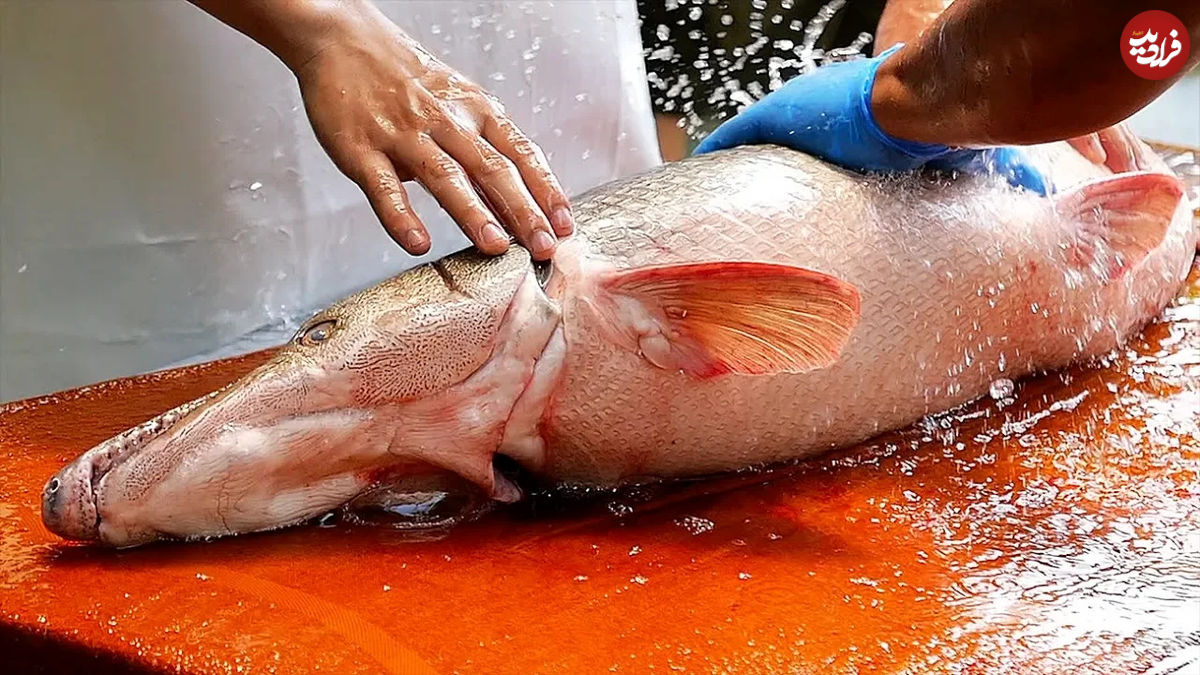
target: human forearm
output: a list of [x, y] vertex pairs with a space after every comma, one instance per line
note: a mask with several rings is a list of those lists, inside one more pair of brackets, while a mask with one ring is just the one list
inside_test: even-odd
[[366, 17], [378, 10], [365, 0], [188, 0], [193, 4], [220, 21], [246, 35], [273, 53], [293, 71], [298, 70], [325, 47], [341, 39]]
[[888, 0], [881, 15], [875, 35], [873, 53], [878, 55], [895, 44], [912, 42], [917, 39], [921, 32], [936, 20], [939, 16], [954, 0]]
[[[1141, 10], [1156, 8], [1172, 12], [1188, 26], [1193, 43], [1200, 41], [1200, 5], [1191, 0], [1164, 0], [1154, 3], [1124, 0], [1066, 0], [1016, 4], [1011, 0], [959, 0], [943, 13], [925, 33], [879, 67], [872, 94], [872, 108], [879, 126], [887, 133], [906, 140], [954, 145], [1020, 144], [1042, 142], [1081, 135], [1120, 121], [1160, 94], [1178, 77], [1157, 81], [1141, 79], [1126, 68], [1118, 50], [1120, 34], [1126, 23]], [[1193, 50], [1192, 63], [1200, 56], [1200, 50]]]

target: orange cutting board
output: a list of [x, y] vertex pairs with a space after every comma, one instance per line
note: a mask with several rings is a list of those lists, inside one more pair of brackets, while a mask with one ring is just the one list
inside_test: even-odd
[[849, 450], [775, 470], [568, 501], [551, 499], [492, 513], [436, 541], [414, 542], [393, 530], [360, 526], [308, 527], [206, 543], [156, 545], [121, 552], [59, 541], [42, 527], [39, 515], [40, 487], [58, 468], [89, 446], [170, 406], [218, 387], [264, 360], [263, 354], [92, 386], [0, 407], [0, 672], [93, 672], [109, 671], [414, 673], [767, 672], [990, 672], [1055, 673], [1197, 672], [1200, 662], [1200, 277], [1198, 266], [1181, 298], [1111, 363], [1018, 382], [1014, 401], [986, 400]]

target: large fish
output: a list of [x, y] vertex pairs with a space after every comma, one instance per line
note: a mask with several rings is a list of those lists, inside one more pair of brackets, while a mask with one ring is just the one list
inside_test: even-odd
[[546, 275], [518, 247], [494, 259], [467, 252], [401, 274], [316, 314], [272, 360], [225, 389], [175, 409], [92, 448], [49, 481], [44, 492], [44, 522], [61, 536], [127, 547], [162, 538], [197, 538], [272, 529], [300, 522], [352, 501], [420, 512], [439, 496], [471, 493], [506, 503], [520, 498], [521, 490], [501, 467], [515, 465], [545, 482], [605, 486], [664, 477], [706, 474], [801, 457], [859, 441], [984, 395], [992, 383], [1109, 352], [1164, 307], [1187, 275], [1196, 236], [1180, 182], [1148, 149], [1138, 148], [1144, 171], [1113, 176], [1059, 144], [1031, 150], [1061, 189], [1052, 199], [1012, 189], [994, 177], [921, 174], [887, 177], [848, 172], [777, 146], [744, 148], [689, 159], [595, 189], [574, 201], [579, 232], [560, 246]]

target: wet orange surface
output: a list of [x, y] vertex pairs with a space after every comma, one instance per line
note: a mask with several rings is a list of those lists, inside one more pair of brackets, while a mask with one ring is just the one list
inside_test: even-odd
[[113, 382], [0, 408], [0, 655], [9, 667], [56, 669], [83, 660], [95, 666], [212, 672], [694, 672], [1198, 672], [1200, 650], [1200, 269], [1197, 265], [1183, 297], [1112, 363], [1020, 382], [1011, 401], [984, 401], [850, 450], [778, 470], [576, 500], [551, 499], [485, 516], [439, 541], [413, 542], [388, 529], [349, 526], [311, 527], [205, 543], [159, 545], [121, 552], [59, 542], [39, 522], [39, 494], [43, 482], [76, 454], [124, 428], [224, 383], [261, 361], [259, 356]]

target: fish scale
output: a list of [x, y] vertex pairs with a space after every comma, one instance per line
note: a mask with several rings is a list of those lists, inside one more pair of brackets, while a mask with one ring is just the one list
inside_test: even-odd
[[[1128, 293], [1094, 280], [1070, 290], [1063, 281], [1071, 265], [1061, 254], [1077, 238], [1077, 224], [1056, 214], [1053, 200], [1010, 188], [997, 178], [914, 175], [899, 177], [855, 174], [779, 147], [750, 147], [693, 158], [588, 192], [574, 201], [579, 234], [561, 246], [554, 260], [566, 277], [563, 302], [568, 358], [546, 422], [549, 447], [545, 476], [567, 482], [609, 484], [637, 478], [713, 472], [795, 458], [856, 442], [984, 395], [992, 382], [1102, 354], [1148, 317], [1144, 305], [1162, 307], [1185, 275], [1194, 240], [1182, 203], [1161, 246], [1130, 276]], [[836, 364], [810, 373], [722, 377], [708, 382], [650, 367], [635, 353], [612, 346], [569, 289], [582, 284], [582, 261], [624, 269], [661, 264], [754, 260], [786, 263], [826, 273], [854, 284], [862, 295], [861, 320]], [[1065, 143], [1040, 149], [1044, 166], [1060, 185], [1104, 177], [1102, 169], [1071, 161]], [[1078, 318], [1091, 312], [1119, 317], [1120, 334], [1095, 329]], [[1047, 335], [1073, 335], [1067, 348]], [[1051, 308], [1046, 316], [1031, 311], [1032, 306]]]

